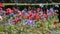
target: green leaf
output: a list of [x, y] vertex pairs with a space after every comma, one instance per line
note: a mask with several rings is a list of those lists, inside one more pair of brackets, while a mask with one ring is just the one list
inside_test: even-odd
[[1, 33], [4, 29], [1, 25], [0, 27], [0, 31]]

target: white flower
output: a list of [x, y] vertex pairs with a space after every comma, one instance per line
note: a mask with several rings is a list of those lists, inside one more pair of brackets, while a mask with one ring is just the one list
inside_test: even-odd
[[59, 5], [55, 5], [55, 7], [59, 7]]
[[39, 4], [39, 5], [41, 8], [45, 6], [43, 4]]
[[4, 20], [3, 19], [1, 15], [0, 17], [0, 21]]

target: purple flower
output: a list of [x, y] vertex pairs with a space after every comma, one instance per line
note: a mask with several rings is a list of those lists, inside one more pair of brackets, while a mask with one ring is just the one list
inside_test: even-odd
[[47, 13], [48, 17], [51, 17], [54, 12], [53, 8], [49, 8], [51, 9], [47, 10]]
[[50, 8], [50, 12], [53, 13], [54, 12], [53, 8]]
[[36, 13], [36, 11], [33, 12]]
[[27, 12], [24, 10], [22, 10], [22, 13], [25, 14]]
[[28, 11], [28, 14], [32, 12], [30, 11]]
[[32, 20], [27, 20], [25, 23], [25, 25], [32, 25], [32, 26], [36, 23]]
[[1, 12], [0, 13], [3, 17], [5, 15], [5, 11], [3, 11]]
[[23, 18], [19, 18], [19, 20], [23, 20]]
[[29, 14], [27, 13], [23, 14], [26, 16]]
[[14, 22], [10, 20], [8, 20], [9, 25], [10, 24], [14, 24]]
[[13, 17], [14, 14], [12, 13], [8, 15], [11, 17]]
[[3, 28], [4, 27], [8, 26], [6, 24], [2, 24]]

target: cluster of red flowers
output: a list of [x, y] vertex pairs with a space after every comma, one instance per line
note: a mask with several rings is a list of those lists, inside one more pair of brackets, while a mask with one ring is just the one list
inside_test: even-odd
[[[29, 12], [29, 14], [25, 16], [22, 11], [18, 14], [18, 17], [20, 17], [30, 20], [34, 20], [39, 21], [43, 16], [47, 18], [45, 19], [48, 19], [48, 15], [46, 14], [41, 15], [38, 13], [34, 13], [33, 9], [30, 14]], [[12, 11], [9, 7], [6, 12], [7, 16], [8, 15], [12, 13], [14, 12]], [[14, 20], [14, 22], [15, 24], [21, 20], [18, 18]], [[46, 21], [42, 20], [43, 23]], [[39, 11], [42, 10], [38, 8]]]
[[[13, 10], [9, 8], [8, 9], [6, 9], [5, 13], [6, 15], [9, 15], [13, 13], [15, 15], [17, 14], [17, 16], [25, 19], [28, 19], [28, 20], [36, 20], [36, 21], [39, 21], [42, 18], [43, 20], [42, 20], [43, 23], [45, 23], [46, 21], [44, 20], [44, 18], [48, 19], [48, 15], [46, 14], [47, 11], [43, 11], [42, 15], [39, 13], [41, 11], [42, 8], [37, 8], [36, 10], [38, 11], [36, 11], [32, 9], [30, 13], [26, 12], [25, 13], [27, 13], [27, 15], [24, 14], [24, 12], [20, 11], [20, 12], [18, 12], [18, 9]], [[21, 21], [20, 18], [15, 18], [15, 20], [13, 21], [16, 24], [16, 23]], [[0, 10], [1, 13], [3, 10]], [[56, 22], [53, 23], [56, 24]], [[2, 9], [1, 7], [0, 9]], [[58, 15], [58, 14], [55, 14]], [[31, 8], [29, 7], [31, 9]], [[17, 12], [15, 13], [15, 12]], [[18, 13], [18, 14], [17, 13]]]

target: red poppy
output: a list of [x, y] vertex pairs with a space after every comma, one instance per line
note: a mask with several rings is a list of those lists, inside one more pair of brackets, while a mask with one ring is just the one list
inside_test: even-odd
[[2, 3], [0, 3], [0, 7], [4, 7], [4, 4]]
[[42, 8], [37, 8], [37, 11], [40, 11], [41, 9]]
[[36, 14], [34, 14], [34, 19], [36, 16]]
[[34, 17], [40, 16], [39, 15], [37, 12], [35, 15], [34, 13]]
[[26, 19], [29, 19], [29, 16], [26, 16]]
[[32, 15], [32, 13], [30, 13], [29, 16], [30, 18]]
[[39, 21], [40, 17], [41, 16], [37, 13], [35, 14], [34, 15], [34, 19], [37, 21]]
[[39, 16], [38, 12], [36, 15]]
[[34, 19], [37, 21], [39, 21], [39, 18], [37, 17]]
[[54, 21], [53, 24], [55, 25], [59, 22], [56, 21]]
[[9, 7], [6, 12], [6, 14], [11, 14], [12, 12], [12, 11]]
[[18, 20], [15, 20], [13, 21], [16, 26], [17, 21]]
[[18, 17], [17, 19], [14, 20], [14, 24], [16, 24], [21, 21]]

